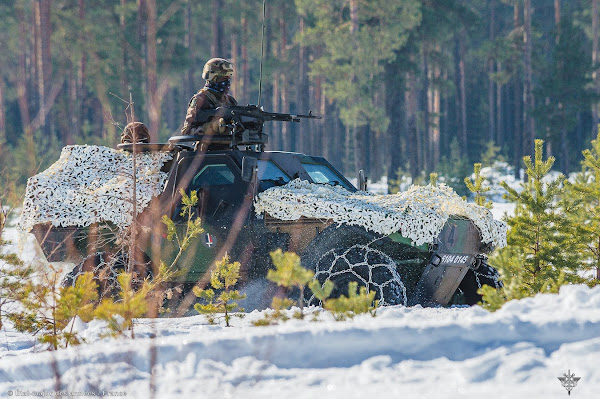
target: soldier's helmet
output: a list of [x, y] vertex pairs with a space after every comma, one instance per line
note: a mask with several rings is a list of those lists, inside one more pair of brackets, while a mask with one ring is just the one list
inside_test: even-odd
[[150, 143], [150, 136], [147, 127], [143, 123], [139, 122], [131, 122], [125, 127], [122, 133], [121, 138], [121, 143], [133, 144], [135, 136], [136, 143]]
[[214, 82], [220, 77], [225, 77], [230, 78], [233, 74], [233, 65], [228, 60], [221, 58], [212, 58], [205, 64], [202, 75], [202, 78], [209, 82]]

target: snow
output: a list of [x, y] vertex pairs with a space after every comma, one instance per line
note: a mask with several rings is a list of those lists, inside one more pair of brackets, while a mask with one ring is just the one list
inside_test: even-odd
[[[398, 397], [431, 398], [563, 398], [567, 393], [557, 378], [569, 370], [581, 379], [571, 393], [573, 398], [596, 398], [600, 379], [600, 287], [564, 286], [558, 294], [546, 294], [509, 303], [493, 314], [479, 307], [430, 308], [397, 306], [378, 309], [378, 316], [362, 315], [346, 322], [335, 322], [329, 313], [321, 313], [315, 323], [310, 315], [303, 320], [290, 320], [277, 326], [255, 327], [250, 323], [264, 316], [264, 311], [254, 311], [242, 319], [234, 318], [230, 328], [209, 325], [203, 316], [136, 320], [134, 340], [101, 338], [108, 331], [102, 322], [75, 322], [75, 328], [88, 343], [50, 353], [32, 337], [15, 331], [7, 324], [0, 332], [0, 395], [53, 394], [57, 391], [100, 396], [125, 395], [130, 398], [149, 398], [153, 385], [155, 398], [310, 398], [325, 395], [331, 398]], [[6, 231], [17, 249], [30, 259], [36, 257], [31, 246], [16, 246], [17, 231], [12, 227]]]

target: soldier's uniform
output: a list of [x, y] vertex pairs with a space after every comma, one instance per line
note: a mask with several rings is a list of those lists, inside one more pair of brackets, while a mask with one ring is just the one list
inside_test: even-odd
[[226, 133], [228, 131], [227, 124], [220, 115], [213, 116], [208, 119], [198, 111], [203, 110], [214, 109], [224, 106], [237, 105], [236, 101], [232, 96], [228, 94], [231, 78], [233, 74], [233, 65], [228, 61], [221, 58], [213, 58], [206, 63], [203, 70], [202, 76], [206, 81], [206, 86], [197, 92], [191, 99], [189, 103], [186, 116], [183, 127], [181, 130], [181, 135]]
[[208, 87], [205, 87], [200, 90], [190, 99], [184, 124], [181, 130], [181, 135], [188, 135], [197, 133], [210, 134], [215, 132], [213, 120], [219, 121], [220, 116], [211, 117], [211, 120], [197, 120], [198, 110], [215, 109], [224, 106], [237, 105], [237, 102], [232, 95], [216, 92]]

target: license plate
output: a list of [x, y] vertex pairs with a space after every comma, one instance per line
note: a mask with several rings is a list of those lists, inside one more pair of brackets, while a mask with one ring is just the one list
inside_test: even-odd
[[458, 254], [439, 254], [441, 260], [440, 264], [458, 266], [468, 266], [471, 264], [473, 257], [472, 255]]

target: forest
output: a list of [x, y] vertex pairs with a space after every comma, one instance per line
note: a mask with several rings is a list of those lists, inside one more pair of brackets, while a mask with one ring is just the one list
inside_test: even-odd
[[261, 104], [269, 112], [316, 113], [324, 118], [296, 124], [274, 123], [267, 127], [271, 139], [266, 149], [304, 152], [324, 156], [351, 178], [362, 168], [373, 181], [382, 176], [425, 176], [434, 171], [447, 176], [466, 176], [473, 163], [501, 158], [520, 169], [523, 156], [532, 154], [536, 137], [544, 140], [546, 154], [557, 157], [557, 168], [566, 173], [579, 170], [583, 151], [596, 136], [598, 120], [598, 0], [266, 0], [264, 10], [262, 0], [93, 0], [7, 0], [0, 3], [0, 172], [19, 189], [27, 178], [56, 160], [63, 146], [73, 144], [100, 144], [114, 147], [130, 116], [148, 125], [153, 141], [165, 141], [180, 131], [190, 97], [204, 85], [201, 75], [203, 64], [211, 57], [229, 58], [236, 68], [231, 91], [240, 104]]

